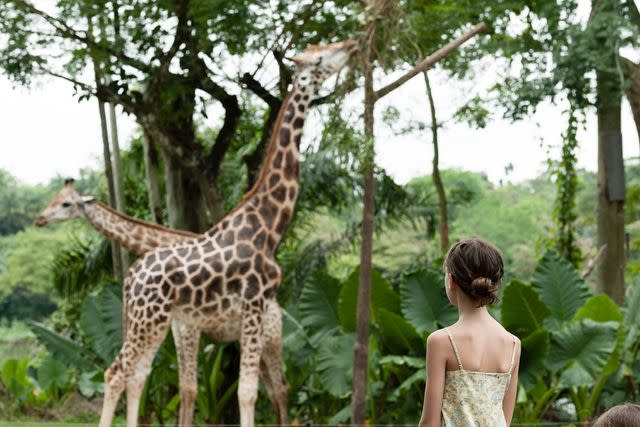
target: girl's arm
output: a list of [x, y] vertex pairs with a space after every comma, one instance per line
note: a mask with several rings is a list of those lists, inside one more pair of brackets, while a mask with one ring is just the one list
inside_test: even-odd
[[445, 332], [441, 330], [433, 333], [427, 338], [427, 351], [426, 362], [427, 378], [425, 390], [424, 405], [419, 427], [441, 427], [441, 409], [448, 352], [447, 353], [448, 338]]
[[516, 338], [516, 350], [514, 367], [513, 368], [510, 383], [505, 394], [503, 401], [503, 413], [504, 413], [507, 426], [510, 425], [513, 415], [517, 393], [518, 375], [520, 356], [521, 348], [520, 341]]

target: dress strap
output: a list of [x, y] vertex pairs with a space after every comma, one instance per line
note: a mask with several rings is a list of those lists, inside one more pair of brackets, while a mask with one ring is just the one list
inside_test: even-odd
[[458, 350], [456, 346], [453, 338], [448, 328], [444, 328], [446, 331], [449, 337], [458, 365], [460, 370], [463, 370], [463, 368]]
[[509, 372], [512, 372], [514, 365], [516, 349], [516, 338], [513, 334], [512, 337], [513, 341], [512, 350], [511, 361], [510, 365]]

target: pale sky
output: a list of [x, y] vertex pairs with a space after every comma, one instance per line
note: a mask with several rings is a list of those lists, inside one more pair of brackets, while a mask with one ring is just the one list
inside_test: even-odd
[[[77, 177], [80, 168], [98, 168], [102, 166], [102, 145], [96, 99], [80, 102], [74, 98], [71, 84], [53, 79], [43, 80], [30, 89], [14, 88], [4, 76], [0, 75], [0, 113], [2, 128], [0, 139], [0, 168], [7, 170], [21, 181], [29, 184], [44, 183], [56, 175]], [[567, 122], [562, 108], [544, 102], [535, 115], [515, 124], [496, 118], [484, 129], [472, 129], [465, 125], [449, 122], [440, 133], [440, 164], [442, 168], [457, 168], [486, 173], [493, 182], [503, 179], [517, 182], [537, 176], [546, 169], [547, 145], [558, 147]], [[376, 127], [376, 143], [377, 161], [400, 183], [431, 172], [432, 149], [430, 131], [400, 137], [395, 135], [378, 119]], [[431, 78], [439, 121], [449, 118], [455, 110], [492, 83], [495, 75], [490, 64], [479, 71], [476, 80], [467, 82], [450, 81], [441, 73], [434, 72]], [[418, 76], [378, 104], [376, 112], [380, 114], [385, 106], [391, 104], [400, 109], [402, 121], [411, 119], [429, 122], [427, 101], [422, 77]], [[579, 133], [578, 166], [595, 172], [597, 166], [597, 134], [595, 113], [591, 111], [587, 117], [587, 128]], [[640, 157], [640, 145], [629, 107], [625, 100], [622, 119], [623, 151], [625, 159]], [[118, 122], [121, 145], [126, 148], [131, 137], [136, 131], [136, 125], [132, 117], [121, 115]], [[362, 98], [361, 93], [353, 93], [345, 104], [358, 108]], [[309, 141], [318, 127], [308, 123], [305, 128], [305, 139]], [[506, 177], [504, 168], [510, 163], [514, 170]], [[558, 149], [551, 151], [557, 159]]]

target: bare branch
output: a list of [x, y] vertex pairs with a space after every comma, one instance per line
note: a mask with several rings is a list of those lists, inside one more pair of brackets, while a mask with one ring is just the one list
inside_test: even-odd
[[272, 108], [278, 109], [282, 102], [282, 100], [273, 95], [259, 82], [249, 73], [245, 73], [239, 81], [246, 86], [252, 92], [264, 101], [268, 105]]
[[402, 85], [421, 72], [432, 66], [465, 42], [486, 28], [485, 22], [481, 22], [465, 33], [461, 36], [457, 38], [435, 52], [395, 81], [376, 91], [374, 95], [376, 101], [385, 96]]
[[607, 247], [604, 243], [599, 249], [595, 256], [592, 258], [587, 259], [584, 269], [581, 271], [580, 276], [584, 279], [588, 277], [594, 269], [601, 261]]

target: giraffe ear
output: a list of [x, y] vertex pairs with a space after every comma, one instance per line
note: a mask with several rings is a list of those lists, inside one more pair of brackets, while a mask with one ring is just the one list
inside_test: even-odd
[[79, 201], [83, 204], [89, 204], [94, 203], [98, 200], [93, 196], [81, 196]]
[[300, 56], [293, 56], [295, 57], [288, 58], [286, 59], [290, 59], [297, 67], [301, 67], [305, 64], [305, 60]]
[[69, 178], [64, 181], [64, 186], [68, 187], [72, 187], [75, 181], [73, 178]]

